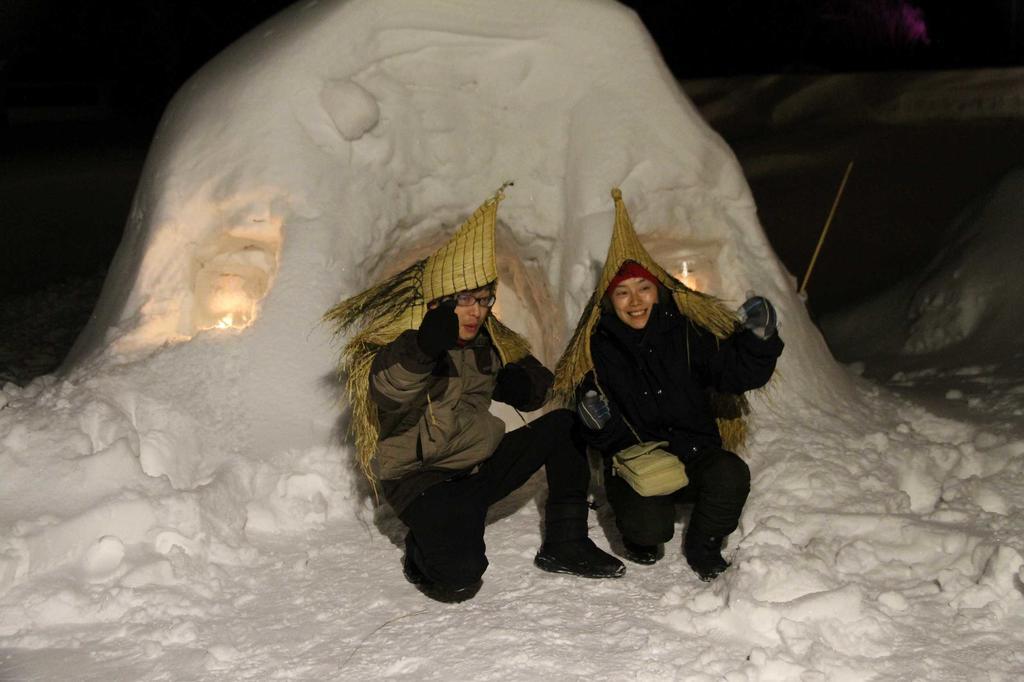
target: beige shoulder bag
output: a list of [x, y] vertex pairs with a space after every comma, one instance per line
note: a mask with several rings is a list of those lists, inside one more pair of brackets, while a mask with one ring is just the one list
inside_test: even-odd
[[[613, 455], [612, 464], [613, 473], [624, 480], [640, 495], [644, 497], [666, 495], [674, 492], [689, 484], [684, 464], [677, 456], [662, 448], [670, 444], [666, 441], [647, 441], [638, 443], [617, 452]], [[623, 415], [623, 419], [639, 442], [640, 437]]]

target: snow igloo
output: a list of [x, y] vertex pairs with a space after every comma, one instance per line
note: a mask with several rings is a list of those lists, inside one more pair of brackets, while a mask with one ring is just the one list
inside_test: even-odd
[[[680, 90], [635, 13], [615, 3], [596, 0], [437, 2], [410, 0], [311, 0], [298, 3], [239, 40], [189, 79], [167, 108], [155, 135], [124, 233], [97, 308], [59, 375], [37, 383], [19, 399], [40, 405], [11, 446], [57, 462], [46, 476], [72, 481], [71, 464], [90, 473], [71, 495], [60, 484], [34, 493], [38, 509], [54, 508], [46, 497], [63, 496], [64, 522], [21, 528], [1, 574], [7, 587], [42, 569], [81, 560], [100, 538], [116, 537], [124, 544], [176, 546], [218, 557], [241, 551], [246, 531], [304, 528], [372, 503], [358, 489], [334, 370], [339, 344], [318, 320], [331, 305], [431, 251], [506, 179], [514, 182], [499, 210], [500, 318], [529, 338], [541, 360], [553, 366], [600, 273], [615, 215], [609, 189], [620, 186], [638, 233], [663, 266], [736, 306], [752, 289], [777, 303], [787, 345], [771, 395], [754, 406], [820, 405], [849, 380], [833, 361], [758, 223], [755, 205], [735, 157]], [[5, 521], [32, 518], [31, 506], [8, 511]], [[29, 481], [35, 469], [15, 470], [7, 485]], [[64, 408], [75, 415], [57, 428], [55, 414]]]
[[325, 308], [436, 247], [504, 179], [515, 181], [500, 209], [503, 298], [498, 315], [530, 338], [546, 362], [555, 359], [603, 260], [614, 212], [608, 189], [621, 185], [637, 228], [667, 269], [737, 305], [751, 289], [777, 300], [790, 340], [786, 364], [812, 362], [820, 372], [823, 349], [814, 332], [806, 342], [792, 333], [808, 325], [789, 278], [767, 243], [742, 173], [728, 147], [700, 118], [673, 80], [635, 14], [613, 2], [431, 3], [350, 0], [300, 2], [236, 43], [196, 74], [172, 100], [157, 131], [122, 241], [95, 314], [64, 369], [72, 373], [85, 364], [122, 364], [184, 344], [239, 348], [245, 369], [233, 379], [255, 448], [266, 451], [323, 442], [337, 415], [333, 393], [324, 389], [336, 351], [316, 323]]

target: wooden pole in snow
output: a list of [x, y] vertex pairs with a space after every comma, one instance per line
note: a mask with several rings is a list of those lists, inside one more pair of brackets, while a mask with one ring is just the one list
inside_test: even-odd
[[853, 166], [853, 161], [849, 161], [829, 214], [821, 232], [818, 242], [801, 284], [798, 290], [798, 294], [804, 294], [811, 274], [840, 201]]

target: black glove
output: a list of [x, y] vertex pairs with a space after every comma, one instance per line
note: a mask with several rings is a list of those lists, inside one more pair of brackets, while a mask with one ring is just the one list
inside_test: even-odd
[[459, 322], [458, 317], [454, 311], [455, 301], [441, 301], [438, 306], [427, 311], [422, 320], [416, 338], [417, 345], [424, 354], [432, 358], [438, 358], [449, 349], [456, 347], [459, 337]]
[[752, 296], [738, 308], [737, 314], [743, 327], [753, 331], [762, 338], [769, 338], [776, 333], [778, 321], [777, 314], [773, 305], [765, 298], [761, 296]]
[[511, 363], [503, 366], [496, 376], [497, 386], [497, 392], [502, 396], [502, 401], [513, 406], [524, 405], [529, 401], [532, 391], [532, 384], [529, 373], [520, 365]]
[[577, 404], [577, 411], [581, 419], [586, 427], [592, 430], [597, 431], [601, 430], [609, 420], [611, 416], [611, 412], [610, 407], [604, 395], [600, 394], [590, 389]]

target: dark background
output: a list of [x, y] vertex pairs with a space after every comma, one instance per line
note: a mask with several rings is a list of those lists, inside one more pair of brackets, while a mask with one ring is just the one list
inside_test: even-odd
[[[0, 182], [0, 225], [7, 251], [25, 255], [0, 273], [0, 294], [35, 290], [58, 277], [90, 274], [105, 266], [116, 247], [149, 140], [167, 102], [189, 76], [229, 44], [267, 18], [291, 4], [291, 0], [237, 0], [231, 3], [190, 0], [117, 0], [65, 2], [42, 0], [0, 0], [0, 159], [5, 177]], [[624, 2], [639, 13], [678, 79], [773, 73], [809, 73], [898, 69], [947, 69], [1020, 64], [1024, 53], [1024, 0], [761, 0], [723, 0], [695, 2], [684, 0], [635, 0]], [[92, 159], [104, 179], [80, 171]], [[914, 31], [923, 22], [925, 36]]]
[[[0, 271], [0, 335], [7, 335], [38, 307], [39, 291], [69, 310], [58, 344], [69, 344], [91, 310], [105, 270], [117, 246], [152, 134], [169, 99], [197, 69], [240, 36], [290, 4], [291, 0], [238, 0], [231, 2], [188, 0], [106, 0], [102, 1], [0, 0], [0, 240], [7, 255]], [[952, 69], [1020, 65], [1024, 56], [1024, 0], [707, 0], [635, 0], [624, 2], [639, 13], [678, 79], [776, 73], [819, 74], [860, 71]], [[850, 300], [834, 281], [812, 301], [819, 314]], [[795, 251], [775, 245], [791, 273], [801, 273], [807, 261], [806, 247]], [[37, 365], [54, 365], [60, 358], [45, 356]]]
[[[883, 69], [941, 69], [1020, 64], [1022, 53], [1024, 2], [1016, 0], [720, 0], [697, 2], [684, 0], [624, 0], [639, 13], [678, 78], [689, 78], [761, 73], [857, 71]], [[292, 0], [237, 0], [231, 3], [190, 0], [123, 0], [55, 2], [51, 0], [0, 0], [0, 62], [8, 86], [8, 106], [43, 101], [48, 94], [18, 86], [25, 83], [104, 83], [108, 105], [135, 123], [151, 127], [170, 97], [188, 77], [223, 48], [267, 18], [291, 4]], [[49, 91], [50, 99], [71, 98], [73, 87], [64, 92]], [[927, 35], [915, 32], [918, 17]]]

